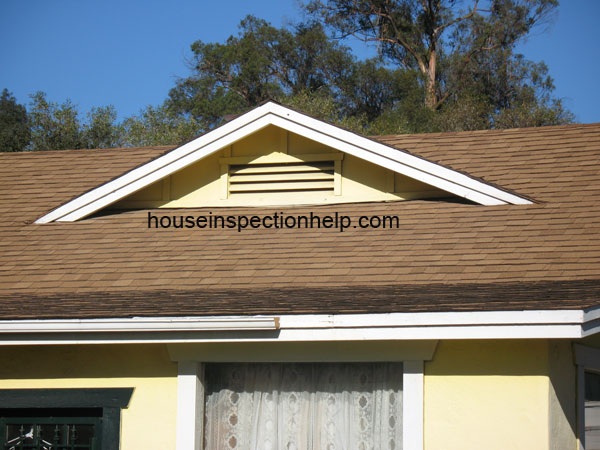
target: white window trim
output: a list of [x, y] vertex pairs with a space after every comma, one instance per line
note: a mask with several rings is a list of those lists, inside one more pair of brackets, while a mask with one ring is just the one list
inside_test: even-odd
[[[204, 407], [205, 402], [204, 383], [204, 363], [216, 361], [212, 358], [208, 358], [203, 361], [199, 360], [206, 350], [201, 346], [169, 345], [169, 352], [172, 359], [178, 363], [177, 415], [177, 431], [176, 450], [202, 450]], [[424, 384], [424, 360], [432, 360], [436, 345], [436, 341], [424, 346], [416, 343], [413, 350], [405, 349], [396, 354], [397, 358], [389, 358], [403, 363], [403, 416], [402, 420], [403, 450], [423, 450]], [[256, 354], [246, 354], [242, 361], [238, 354], [225, 354], [224, 358], [215, 360], [220, 362], [244, 362], [248, 361], [265, 362], [265, 350], [258, 349]], [[347, 362], [343, 355], [330, 350], [329, 355], [322, 355], [316, 362], [323, 362], [325, 356], [327, 362]], [[291, 362], [286, 358], [279, 358], [277, 362]], [[382, 361], [381, 356], [374, 358], [378, 361]], [[368, 362], [364, 355], [360, 360]], [[303, 361], [310, 362], [310, 358], [304, 358]], [[405, 355], [409, 355], [411, 359], [407, 359]]]
[[575, 362], [577, 366], [577, 381], [576, 385], [577, 393], [577, 437], [579, 450], [585, 450], [585, 372], [588, 371], [600, 372], [600, 349], [590, 347], [578, 344], [574, 344], [574, 352]]
[[177, 417], [176, 440], [176, 450], [182, 449], [199, 450], [202, 448], [204, 406], [204, 364], [194, 361], [179, 361], [178, 366], [177, 389]]
[[414, 360], [412, 361], [403, 361], [403, 431], [403, 450], [423, 450], [424, 419], [424, 360]]

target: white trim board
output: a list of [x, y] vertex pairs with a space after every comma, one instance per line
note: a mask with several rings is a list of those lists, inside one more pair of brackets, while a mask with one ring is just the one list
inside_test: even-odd
[[273, 125], [407, 176], [448, 192], [483, 205], [526, 204], [533, 202], [448, 168], [313, 118], [273, 102], [268, 102], [200, 137], [64, 204], [37, 220], [37, 224], [58, 221], [72, 222], [87, 216], [161, 179], [166, 177], [239, 140], [269, 125]]
[[595, 309], [588, 311], [575, 310], [536, 311], [505, 311], [371, 314], [261, 316], [142, 318], [116, 319], [13, 321], [0, 321], [0, 345], [112, 343], [277, 342], [310, 342], [431, 340], [444, 339], [501, 339], [568, 338], [579, 339], [600, 331]]
[[422, 450], [424, 442], [424, 363], [421, 359], [416, 361], [403, 361], [403, 444], [402, 448], [406, 450]]
[[110, 319], [40, 320], [0, 321], [0, 333], [88, 333], [111, 332], [166, 332], [217, 331], [275, 330], [279, 328], [278, 317], [260, 317], [256, 316], [246, 317], [236, 316], [234, 317], [173, 317]]
[[204, 380], [204, 365], [200, 362], [192, 361], [178, 362], [177, 391], [176, 441], [176, 450], [202, 450], [204, 428], [205, 385]]

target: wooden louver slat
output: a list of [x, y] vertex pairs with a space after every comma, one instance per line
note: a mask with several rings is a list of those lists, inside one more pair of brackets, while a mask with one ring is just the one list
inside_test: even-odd
[[324, 191], [334, 191], [334, 161], [320, 161], [309, 163], [283, 163], [261, 164], [235, 165], [229, 166], [229, 193], [244, 192], [264, 192], [311, 191], [315, 190]]

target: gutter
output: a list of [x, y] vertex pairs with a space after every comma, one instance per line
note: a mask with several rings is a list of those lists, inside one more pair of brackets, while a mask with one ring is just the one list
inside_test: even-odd
[[183, 317], [149, 318], [133, 318], [106, 319], [44, 320], [34, 320], [0, 321], [0, 334], [13, 333], [81, 333], [116, 332], [153, 332], [216, 331], [278, 330], [280, 320], [276, 317]]

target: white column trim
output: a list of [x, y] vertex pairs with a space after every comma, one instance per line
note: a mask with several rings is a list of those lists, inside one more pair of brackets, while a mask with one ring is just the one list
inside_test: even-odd
[[204, 415], [204, 365], [196, 361], [178, 361], [177, 394], [177, 411], [176, 434], [176, 450], [201, 450], [202, 446]]
[[423, 428], [424, 413], [423, 409], [424, 397], [423, 380], [424, 382], [424, 363], [421, 359], [414, 361], [403, 361], [403, 450], [423, 450]]

